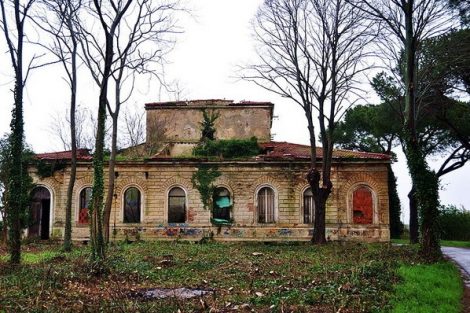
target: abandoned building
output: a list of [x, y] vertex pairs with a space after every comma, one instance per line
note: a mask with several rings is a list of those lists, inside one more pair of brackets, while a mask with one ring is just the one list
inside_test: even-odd
[[[110, 224], [111, 240], [138, 237], [145, 239], [198, 239], [210, 233], [215, 240], [310, 240], [313, 231], [314, 205], [311, 191], [305, 177], [309, 167], [310, 151], [308, 146], [271, 140], [271, 128], [274, 104], [267, 102], [235, 102], [228, 100], [198, 100], [146, 104], [147, 132], [146, 143], [120, 152], [115, 170], [115, 185]], [[388, 155], [341, 150], [335, 150], [332, 168], [333, 191], [327, 203], [326, 222], [327, 239], [334, 240], [389, 241], [389, 222], [387, 169], [390, 159]], [[70, 175], [70, 151], [37, 154], [41, 162], [58, 165], [49, 175], [40, 175], [36, 168], [31, 170], [36, 187], [33, 191], [32, 209], [33, 225], [28, 228], [28, 236], [63, 238], [67, 187]], [[92, 194], [92, 156], [87, 150], [79, 149], [77, 175], [73, 198], [73, 240], [87, 240], [89, 236], [88, 208]], [[243, 144], [253, 142], [258, 150], [245, 156], [239, 147], [232, 154], [202, 155], [194, 152], [207, 141]], [[204, 175], [214, 174], [209, 186], [210, 194], [200, 192], [197, 173]], [[203, 134], [203, 122], [213, 123], [213, 133]], [[321, 163], [321, 149], [317, 149], [319, 155]]]

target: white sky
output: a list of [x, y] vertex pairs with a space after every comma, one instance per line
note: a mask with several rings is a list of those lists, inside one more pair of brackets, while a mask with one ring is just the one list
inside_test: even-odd
[[[236, 100], [269, 101], [275, 103], [275, 115], [279, 117], [273, 121], [274, 140], [308, 144], [308, 136], [305, 119], [301, 108], [250, 83], [235, 79], [237, 66], [247, 64], [254, 56], [254, 46], [250, 33], [250, 22], [262, 0], [188, 0], [195, 18], [182, 18], [181, 23], [186, 33], [179, 36], [175, 49], [170, 55], [171, 63], [165, 68], [168, 79], [177, 79], [183, 90], [183, 98], [192, 99], [221, 98]], [[68, 88], [62, 77], [61, 67], [57, 65], [35, 71], [28, 81], [25, 94], [25, 123], [26, 139], [36, 152], [56, 151], [62, 148], [58, 139], [51, 134], [50, 127], [53, 117], [63, 113], [68, 103]], [[13, 97], [11, 91], [13, 78], [9, 58], [2, 33], [0, 41], [0, 135], [9, 130]], [[442, 180], [441, 203], [463, 205], [470, 210], [470, 165], [448, 175]], [[410, 181], [403, 154], [398, 150], [399, 160], [393, 167], [398, 179], [398, 186], [403, 209], [402, 219], [408, 224], [407, 194], [410, 188]], [[79, 103], [96, 112], [97, 90], [87, 72], [83, 69], [80, 75], [79, 92]], [[131, 103], [142, 108], [145, 102], [170, 100], [159, 95], [157, 83], [141, 83]], [[439, 160], [431, 160], [431, 166], [439, 167]], [[370, 92], [371, 97], [377, 97]]]

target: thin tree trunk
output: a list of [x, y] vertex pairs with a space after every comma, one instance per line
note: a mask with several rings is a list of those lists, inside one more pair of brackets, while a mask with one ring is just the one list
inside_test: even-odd
[[76, 125], [76, 97], [77, 83], [76, 64], [77, 44], [76, 40], [72, 37], [73, 45], [73, 50], [71, 56], [71, 78], [72, 78], [70, 87], [71, 91], [70, 116], [71, 145], [71, 152], [72, 156], [71, 161], [71, 170], [67, 192], [65, 225], [64, 244], [64, 251], [71, 251], [72, 245], [72, 203], [73, 191], [76, 179], [77, 161]]
[[118, 121], [117, 109], [113, 116], [112, 135], [112, 143], [110, 159], [108, 165], [108, 188], [107, 195], [104, 212], [104, 230], [105, 242], [108, 243], [110, 236], [110, 222], [112, 203], [114, 197], [115, 175], [115, 169], [117, 149], [117, 143]]
[[419, 243], [419, 230], [418, 209], [416, 199], [416, 194], [415, 196], [416, 191], [414, 187], [413, 187], [408, 194], [409, 202], [409, 206], [410, 218], [409, 222], [410, 242], [411, 244], [415, 244]]

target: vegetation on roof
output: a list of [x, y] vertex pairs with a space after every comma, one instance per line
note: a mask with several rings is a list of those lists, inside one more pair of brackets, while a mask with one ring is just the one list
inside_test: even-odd
[[259, 145], [256, 136], [249, 139], [214, 140], [206, 142], [197, 146], [193, 150], [193, 155], [201, 157], [221, 157], [229, 159], [234, 158], [250, 157], [254, 156], [259, 155], [262, 151]]

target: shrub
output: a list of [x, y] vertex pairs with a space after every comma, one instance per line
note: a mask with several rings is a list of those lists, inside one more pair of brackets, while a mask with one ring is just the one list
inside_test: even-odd
[[470, 241], [470, 211], [466, 210], [463, 207], [459, 208], [454, 205], [449, 205], [447, 206], [441, 206], [439, 220], [441, 231], [441, 238], [445, 240], [455, 240]]
[[193, 154], [196, 156], [202, 156], [207, 157], [214, 156], [226, 158], [239, 158], [244, 157], [255, 156], [261, 153], [261, 150], [258, 144], [256, 136], [249, 139], [219, 140], [210, 140], [202, 143], [193, 149]]

